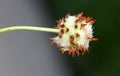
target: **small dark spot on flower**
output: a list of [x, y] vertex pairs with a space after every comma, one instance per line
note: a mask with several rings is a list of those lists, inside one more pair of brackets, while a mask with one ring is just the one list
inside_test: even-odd
[[74, 40], [70, 40], [70, 44], [73, 45], [75, 45]]
[[77, 32], [76, 35], [77, 38], [80, 37], [80, 36]]
[[60, 19], [56, 21], [58, 24], [59, 24], [63, 21]]
[[70, 29], [66, 28], [66, 32], [69, 32], [69, 30]]
[[74, 40], [74, 36], [72, 34], [70, 37], [71, 40]]
[[66, 22], [65, 18], [62, 18], [63, 21]]
[[62, 38], [62, 35], [59, 35], [59, 38]]
[[59, 26], [62, 28], [64, 28], [66, 26], [63, 24]]
[[64, 31], [65, 30], [61, 29], [61, 34], [64, 34]]
[[70, 13], [66, 13], [68, 14], [64, 17], [67, 18], [68, 18], [69, 15], [70, 17]]
[[78, 28], [78, 25], [75, 25], [75, 29]]

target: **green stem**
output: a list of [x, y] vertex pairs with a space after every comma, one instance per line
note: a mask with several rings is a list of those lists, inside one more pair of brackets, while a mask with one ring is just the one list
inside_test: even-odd
[[17, 30], [28, 30], [39, 31], [48, 32], [55, 33], [59, 33], [61, 31], [59, 29], [49, 28], [40, 27], [30, 26], [12, 26], [10, 27], [2, 28], [1, 27], [0, 32], [7, 32]]

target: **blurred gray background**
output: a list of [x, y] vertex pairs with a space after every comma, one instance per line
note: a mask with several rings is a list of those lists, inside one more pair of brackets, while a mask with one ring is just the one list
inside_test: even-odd
[[[0, 33], [0, 76], [72, 76], [73, 74], [73, 73], [70, 66], [68, 61], [63, 57], [54, 44], [53, 46], [49, 43], [51, 42], [50, 38], [56, 36], [56, 34], [46, 33], [42, 32], [28, 31], [14, 31], [12, 32], [4, 33]], [[55, 24], [56, 26], [55, 18], [54, 20], [53, 14], [51, 10], [47, 4], [46, 0], [0, 0], [0, 28], [7, 27], [7, 26], [22, 25], [36, 26], [49, 27], [54, 27]]]

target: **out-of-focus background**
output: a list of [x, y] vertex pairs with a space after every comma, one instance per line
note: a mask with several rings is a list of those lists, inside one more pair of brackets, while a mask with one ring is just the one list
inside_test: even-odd
[[99, 40], [96, 42], [91, 42], [90, 45], [90, 52], [89, 54], [85, 54], [85, 56], [81, 56], [73, 58], [66, 56], [68, 55], [64, 56], [68, 59], [66, 59], [70, 64], [74, 70], [75, 76], [120, 76], [120, 29], [119, 31], [120, 27], [120, 0], [50, 0], [49, 3], [50, 3], [55, 14], [55, 18], [57, 19], [65, 16], [65, 14], [70, 12], [72, 16], [73, 15], [82, 12], [84, 12], [85, 17], [86, 16], [90, 16], [97, 20], [96, 21], [94, 25], [94, 35], [96, 38], [97, 36]]
[[42, 0], [0, 0], [0, 28], [9, 26], [18, 25], [42, 26], [45, 27], [54, 27], [57, 25], [56, 20], [63, 17], [68, 13], [72, 13], [70, 14], [73, 15], [83, 12], [85, 16], [90, 16], [97, 20], [96, 21], [94, 25], [94, 36], [100, 39], [96, 42], [91, 42], [90, 45], [90, 50], [89, 55], [87, 52], [84, 56], [74, 57], [68, 56], [67, 54], [61, 55], [61, 52], [57, 49], [56, 45], [51, 46], [50, 42], [52, 41], [49, 39], [57, 35], [55, 34], [41, 32], [29, 31], [15, 31], [7, 33], [0, 33], [0, 76], [119, 76], [120, 74], [120, 65], [119, 67], [120, 61], [120, 42], [119, 44], [120, 34], [119, 35], [120, 22], [119, 24], [120, 18], [119, 14], [120, 12], [120, 1], [118, 0], [99, 0], [101, 1], [95, 0]]

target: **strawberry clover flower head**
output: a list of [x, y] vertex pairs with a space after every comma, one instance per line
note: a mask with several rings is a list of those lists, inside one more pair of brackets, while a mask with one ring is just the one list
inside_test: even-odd
[[52, 38], [52, 42], [51, 42], [52, 44], [56, 43], [58, 47], [61, 51], [62, 53], [67, 52], [69, 53], [67, 54], [74, 56], [75, 54], [79, 56], [80, 54], [84, 55], [85, 52], [89, 52], [89, 45], [90, 41], [94, 41], [98, 39], [97, 38], [93, 38], [93, 31], [92, 24], [96, 21], [94, 20], [90, 17], [85, 17], [83, 16], [83, 12], [76, 15], [72, 16], [69, 15], [71, 14], [67, 14], [65, 18], [59, 19], [57, 22], [58, 24], [56, 28], [60, 30], [60, 32], [57, 37]]

